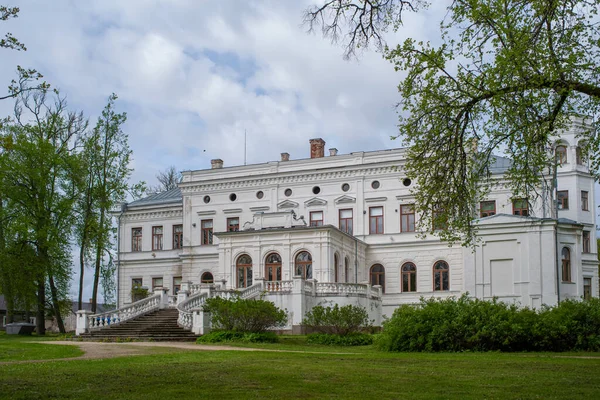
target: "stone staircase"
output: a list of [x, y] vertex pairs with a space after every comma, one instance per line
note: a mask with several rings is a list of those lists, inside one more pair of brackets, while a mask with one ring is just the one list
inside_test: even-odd
[[189, 331], [178, 326], [178, 309], [162, 309], [115, 325], [111, 325], [100, 329], [93, 330], [89, 333], [83, 334], [77, 337], [86, 340], [97, 340], [118, 341], [131, 340], [154, 341], [195, 341], [198, 336]]

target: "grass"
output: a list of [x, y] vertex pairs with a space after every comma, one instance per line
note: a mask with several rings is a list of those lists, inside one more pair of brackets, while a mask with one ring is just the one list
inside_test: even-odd
[[[302, 344], [302, 338], [284, 339], [282, 344], [254, 346], [264, 348], [280, 349], [289, 348], [300, 351], [316, 351], [320, 353], [210, 351], [176, 351], [159, 354], [96, 360], [53, 361], [41, 363], [0, 365], [0, 398], [20, 399], [41, 398], [75, 399], [100, 397], [107, 399], [209, 398], [216, 399], [286, 398], [291, 399], [349, 398], [372, 399], [402, 398], [419, 399], [451, 398], [470, 399], [493, 398], [523, 399], [536, 398], [550, 399], [600, 398], [600, 354], [582, 354], [590, 358], [578, 358], [572, 354], [533, 354], [471, 353], [442, 354], [406, 353], [395, 354], [378, 352], [369, 346], [353, 348], [335, 348]], [[335, 352], [340, 350], [359, 354], [327, 354], [326, 349]], [[10, 344], [33, 345], [25, 341], [15, 341]]]
[[41, 336], [33, 335], [29, 336], [13, 335], [6, 335], [5, 332], [0, 332], [0, 362], [34, 360], [45, 360], [83, 356], [83, 352], [76, 346], [60, 346], [47, 344], [31, 343], [34, 341], [44, 341], [53, 340], [57, 338], [62, 338], [62, 336]]

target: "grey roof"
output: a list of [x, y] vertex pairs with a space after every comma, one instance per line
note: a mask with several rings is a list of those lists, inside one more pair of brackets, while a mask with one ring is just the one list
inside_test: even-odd
[[495, 173], [503, 173], [507, 171], [509, 169], [512, 164], [512, 160], [508, 158], [494, 155], [492, 155], [490, 161], [490, 172]]
[[180, 188], [175, 188], [170, 190], [158, 193], [152, 194], [144, 198], [128, 203], [128, 206], [137, 206], [154, 205], [174, 203], [182, 203], [182, 196]]

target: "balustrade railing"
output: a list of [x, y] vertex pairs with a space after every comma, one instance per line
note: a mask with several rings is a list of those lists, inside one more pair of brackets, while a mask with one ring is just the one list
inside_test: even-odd
[[97, 329], [129, 320], [141, 315], [151, 312], [160, 308], [161, 295], [153, 295], [116, 310], [97, 314], [88, 315], [88, 324], [90, 329]]
[[239, 294], [240, 298], [245, 299], [249, 299], [260, 296], [263, 290], [263, 286], [261, 281], [239, 291]]
[[193, 323], [193, 315], [192, 310], [201, 307], [204, 303], [208, 297], [208, 293], [197, 293], [186, 300], [177, 305], [177, 309], [179, 312], [178, 321], [178, 325], [186, 329], [191, 330]]
[[264, 291], [269, 292], [276, 292], [280, 293], [291, 292], [293, 289], [293, 281], [289, 280], [285, 281], [264, 281], [265, 287]]
[[308, 294], [312, 294], [314, 286], [314, 282], [312, 281], [307, 280], [305, 281], [304, 282], [304, 292]]
[[370, 290], [370, 294], [372, 297], [379, 298], [381, 297], [380, 289], [375, 287], [371, 287]]
[[363, 284], [346, 283], [326, 282], [321, 283], [317, 283], [316, 290], [316, 294], [323, 294], [346, 295], [366, 295], [367, 289], [367, 285]]

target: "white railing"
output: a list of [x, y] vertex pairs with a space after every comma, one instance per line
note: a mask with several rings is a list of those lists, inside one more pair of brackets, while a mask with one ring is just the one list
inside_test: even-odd
[[367, 292], [367, 285], [363, 284], [345, 283], [327, 282], [322, 283], [317, 283], [316, 292], [318, 295], [323, 294], [346, 295], [360, 295], [364, 296]]
[[239, 290], [239, 294], [240, 298], [245, 299], [249, 299], [260, 296], [263, 290], [263, 287], [262, 282], [259, 282], [241, 290]]
[[277, 293], [291, 292], [293, 289], [293, 281], [289, 280], [285, 281], [264, 281], [265, 287], [264, 291], [269, 292], [279, 292]]
[[193, 325], [193, 315], [192, 310], [193, 310], [202, 306], [208, 297], [208, 293], [201, 293], [190, 297], [186, 300], [177, 305], [177, 309], [179, 312], [178, 321], [178, 325], [186, 329], [191, 330]]
[[371, 287], [370, 290], [370, 295], [375, 298], [379, 299], [381, 296], [380, 289], [376, 287]]
[[111, 325], [114, 325], [123, 322], [159, 309], [160, 307], [161, 295], [158, 294], [148, 297], [116, 310], [98, 314], [88, 315], [88, 325], [90, 329], [97, 329]]
[[304, 292], [310, 294], [312, 294], [313, 293], [314, 283], [315, 282], [307, 280], [305, 281], [304, 282]]

